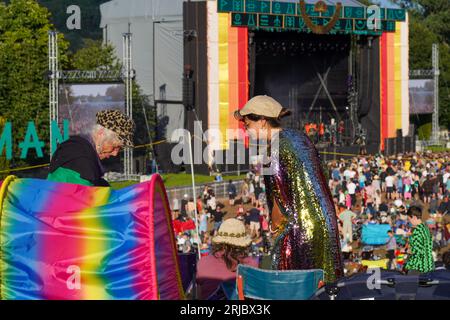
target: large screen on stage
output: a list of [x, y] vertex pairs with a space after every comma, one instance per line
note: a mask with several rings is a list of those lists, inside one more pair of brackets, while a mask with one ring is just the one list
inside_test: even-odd
[[67, 84], [59, 86], [59, 101], [58, 116], [60, 124], [64, 119], [68, 119], [70, 123], [70, 135], [86, 133], [95, 125], [96, 113], [102, 110], [109, 109], [115, 109], [124, 112], [125, 108], [125, 88], [124, 84], [111, 83], [109, 84]]
[[409, 90], [410, 110], [410, 114], [426, 114], [433, 113], [434, 109], [434, 79], [409, 79]]

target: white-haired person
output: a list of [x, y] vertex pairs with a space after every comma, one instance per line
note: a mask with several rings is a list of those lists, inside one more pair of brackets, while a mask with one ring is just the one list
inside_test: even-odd
[[243, 223], [236, 219], [232, 218], [226, 220], [222, 223], [216, 236], [212, 238], [212, 254], [202, 258], [197, 265], [197, 273], [196, 277], [197, 289], [197, 295], [201, 300], [205, 300], [213, 294], [222, 282], [231, 281], [236, 279], [236, 272], [238, 264], [244, 264], [256, 267], [259, 265], [258, 260], [249, 256], [252, 240], [246, 233], [245, 227]]
[[100, 161], [108, 158], [117, 156], [122, 148], [127, 147], [133, 147], [133, 138], [135, 127], [134, 121], [118, 110], [105, 110], [96, 113], [96, 123], [89, 133], [71, 136], [67, 141], [60, 144], [53, 155], [51, 160], [49, 173], [47, 179], [52, 181], [77, 184], [89, 186], [109, 186], [108, 182], [103, 179], [104, 170]]

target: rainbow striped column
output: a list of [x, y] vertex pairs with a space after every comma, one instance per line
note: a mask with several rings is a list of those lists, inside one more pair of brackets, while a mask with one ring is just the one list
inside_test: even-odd
[[208, 74], [208, 128], [220, 133], [221, 139], [210, 141], [212, 147], [217, 150], [219, 149], [223, 150], [228, 148], [228, 141], [231, 139], [243, 139], [242, 135], [227, 135], [227, 129], [234, 130], [239, 128], [239, 124], [233, 117], [232, 112], [243, 107], [248, 99], [248, 32], [247, 28], [231, 27], [231, 15], [227, 13], [217, 13], [217, 3], [213, 1], [207, 1], [207, 46]]
[[402, 129], [402, 135], [405, 136], [409, 134], [409, 91], [408, 87], [409, 75], [409, 63], [408, 52], [409, 48], [408, 35], [408, 15], [405, 22], [396, 22], [396, 33], [384, 32], [381, 37], [380, 44], [381, 92], [381, 131], [382, 151], [384, 148], [384, 139], [389, 138], [395, 138], [397, 129]]

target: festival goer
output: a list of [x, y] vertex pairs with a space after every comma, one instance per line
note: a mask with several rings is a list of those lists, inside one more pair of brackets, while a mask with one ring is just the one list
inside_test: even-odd
[[[393, 199], [394, 187], [394, 177], [391, 175], [387, 175], [385, 179], [386, 189], [386, 198], [390, 200]], [[389, 168], [391, 168], [390, 166]]]
[[297, 130], [281, 128], [280, 119], [291, 113], [285, 109], [275, 100], [267, 96], [256, 96], [246, 103], [243, 109], [235, 112], [235, 117], [243, 123], [250, 136], [255, 139], [265, 139], [270, 141], [272, 146], [277, 144], [279, 148], [272, 148], [270, 152], [270, 164], [273, 172], [264, 176], [268, 203], [272, 220], [272, 229], [276, 234], [272, 257], [272, 268], [280, 270], [303, 269], [321, 269], [325, 271], [325, 282], [332, 282], [343, 275], [343, 264], [340, 247], [337, 219], [331, 194], [325, 180], [317, 150], [305, 134]]
[[83, 134], [73, 136], [58, 146], [51, 160], [49, 172], [47, 179], [52, 181], [84, 185], [87, 186], [109, 186], [109, 183], [103, 179], [104, 170], [100, 161], [108, 158], [117, 156], [123, 147], [133, 147], [133, 138], [135, 127], [134, 121], [122, 113], [118, 110], [105, 110], [97, 113], [96, 118], [96, 123], [93, 128], [88, 128], [89, 131]]
[[230, 180], [228, 185], [227, 188], [229, 198], [229, 202], [230, 206], [234, 206], [234, 203], [237, 191], [236, 192], [236, 187], [233, 182], [234, 181]]
[[396, 239], [392, 230], [390, 230], [388, 231], [389, 239], [386, 245], [386, 257], [389, 259], [388, 264], [388, 269], [391, 270], [396, 270], [394, 262], [395, 258], [395, 251], [397, 248], [397, 246]]
[[195, 214], [196, 205], [193, 198], [190, 198], [187, 204], [186, 205], [186, 209], [188, 217], [192, 219], [194, 218]]
[[357, 186], [356, 185], [353, 181], [354, 180], [350, 180], [350, 181], [347, 185], [347, 189], [349, 196], [350, 194], [351, 200], [351, 206], [354, 206], [356, 203], [356, 190]]
[[245, 220], [249, 227], [251, 237], [254, 238], [259, 237], [260, 233], [260, 210], [256, 208], [251, 208], [253, 209], [248, 210], [246, 214]]
[[343, 237], [344, 235], [344, 239], [348, 244], [348, 242], [352, 242], [353, 238], [353, 221], [357, 216], [354, 212], [348, 209], [344, 206], [339, 206], [342, 211], [339, 216], [339, 218], [342, 222], [343, 226], [342, 231]]
[[187, 212], [187, 206], [189, 197], [188, 194], [184, 194], [183, 197], [183, 199], [181, 201], [180, 212], [180, 216], [184, 219], [186, 219], [188, 217]]
[[215, 210], [212, 211], [211, 216], [214, 222], [214, 231], [217, 232], [221, 225], [223, 221], [223, 219], [226, 214], [227, 213], [222, 211], [222, 207], [221, 205], [217, 205]]
[[202, 211], [199, 216], [199, 230], [201, 237], [204, 237], [205, 234], [207, 234], [208, 221], [208, 217], [206, 213]]
[[407, 212], [408, 220], [413, 227], [413, 232], [409, 240], [409, 249], [410, 251], [405, 268], [409, 274], [425, 273], [433, 271], [435, 267], [433, 256], [433, 243], [431, 234], [429, 228], [422, 221], [422, 211], [421, 207], [411, 206]]
[[259, 263], [256, 259], [249, 257], [249, 252], [252, 241], [250, 237], [246, 235], [245, 227], [241, 221], [234, 219], [227, 219], [221, 226], [217, 235], [212, 240], [212, 253], [198, 261], [196, 278], [198, 297], [204, 301], [213, 294], [221, 283], [225, 281], [231, 281], [236, 279], [236, 272], [238, 264], [246, 264], [254, 267], [258, 267]]

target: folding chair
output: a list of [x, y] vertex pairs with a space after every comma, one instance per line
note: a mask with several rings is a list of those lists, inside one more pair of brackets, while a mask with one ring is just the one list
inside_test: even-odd
[[248, 299], [259, 300], [305, 300], [310, 298], [318, 289], [324, 278], [324, 271], [319, 269], [303, 270], [288, 270], [284, 271], [266, 270], [256, 268], [245, 265], [239, 265], [237, 272], [237, 295], [240, 300]]

